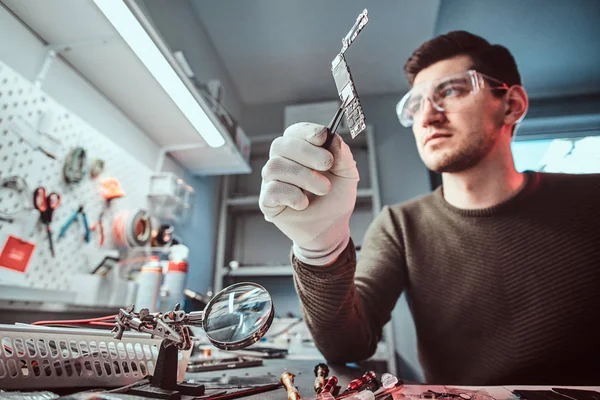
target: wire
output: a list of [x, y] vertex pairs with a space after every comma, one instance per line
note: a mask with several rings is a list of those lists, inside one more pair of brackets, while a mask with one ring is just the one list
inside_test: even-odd
[[86, 324], [92, 324], [97, 322], [101, 322], [109, 320], [114, 320], [117, 315], [112, 315], [108, 316], [87, 319], [71, 320], [59, 320], [37, 321], [32, 323], [32, 325], [54, 325], [63, 324], [67, 325]]
[[0, 211], [0, 219], [13, 224], [15, 215], [27, 210], [31, 200], [29, 189], [25, 180], [18, 176], [9, 176], [9, 177], [2, 179], [0, 183], [0, 190], [9, 190], [16, 191], [20, 199], [18, 206], [14, 210], [8, 211]]
[[114, 327], [115, 325], [114, 323], [102, 322], [97, 322], [91, 321], [93, 322], [88, 323], [89, 325], [102, 326], [110, 327]]
[[294, 321], [288, 325], [286, 327], [275, 333], [267, 336], [266, 339], [270, 339], [269, 340], [279, 336], [285, 333], [291, 328], [296, 325], [302, 322], [304, 320], [301, 318], [297, 319], [299, 320]]

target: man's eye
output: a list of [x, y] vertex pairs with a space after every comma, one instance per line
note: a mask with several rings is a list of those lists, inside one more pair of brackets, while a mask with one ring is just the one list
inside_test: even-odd
[[440, 91], [439, 95], [441, 98], [454, 97], [459, 96], [464, 94], [465, 92], [464, 88], [460, 86], [450, 86], [445, 88]]
[[418, 112], [420, 108], [420, 101], [414, 101], [410, 103], [408, 108], [411, 113], [413, 113], [413, 114]]
[[443, 97], [448, 97], [453, 95], [457, 93], [455, 89], [453, 88], [448, 88], [444, 90], [442, 94]]

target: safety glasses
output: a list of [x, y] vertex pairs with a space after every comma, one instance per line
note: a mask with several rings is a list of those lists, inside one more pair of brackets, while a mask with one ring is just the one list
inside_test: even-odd
[[396, 112], [401, 124], [405, 127], [409, 127], [413, 125], [414, 120], [421, 117], [425, 104], [427, 99], [435, 109], [440, 112], [454, 112], [459, 111], [462, 104], [467, 97], [478, 92], [483, 89], [504, 90], [508, 90], [509, 86], [501, 81], [480, 73], [474, 70], [467, 71], [420, 83], [412, 88], [402, 99], [396, 106]]

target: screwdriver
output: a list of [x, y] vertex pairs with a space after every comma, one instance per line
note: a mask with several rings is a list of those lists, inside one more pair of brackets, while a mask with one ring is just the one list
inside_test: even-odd
[[361, 378], [358, 378], [353, 380], [349, 383], [345, 392], [352, 391], [356, 391], [358, 390], [368, 383], [375, 381], [376, 381], [376, 376], [375, 372], [371, 371], [367, 371]]
[[314, 384], [314, 389], [317, 394], [321, 392], [322, 389], [325, 384], [325, 377], [326, 379], [329, 373], [329, 369], [327, 365], [323, 363], [320, 363], [315, 366], [314, 371], [316, 378]]
[[300, 400], [301, 397], [297, 389], [294, 385], [294, 381], [295, 375], [289, 372], [284, 372], [280, 378], [281, 382], [287, 390], [287, 396], [288, 400]]

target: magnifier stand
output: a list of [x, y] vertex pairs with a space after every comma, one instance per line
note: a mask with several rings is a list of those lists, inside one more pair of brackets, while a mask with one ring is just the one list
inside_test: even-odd
[[202, 396], [205, 391], [205, 386], [200, 384], [177, 383], [178, 361], [178, 350], [176, 346], [167, 346], [168, 340], [162, 340], [154, 373], [149, 379], [149, 383], [131, 388], [125, 393], [130, 394], [143, 396], [151, 398], [175, 400], [181, 399], [181, 395], [194, 396]]

